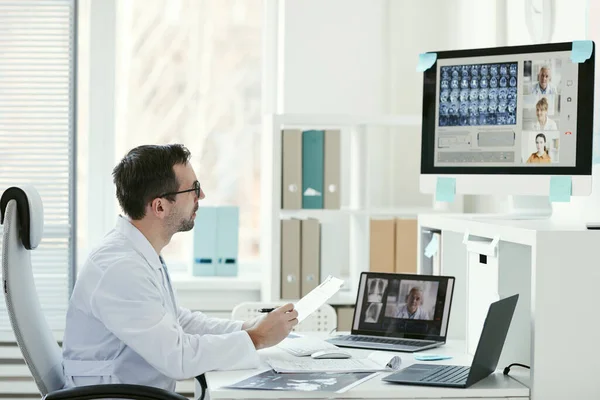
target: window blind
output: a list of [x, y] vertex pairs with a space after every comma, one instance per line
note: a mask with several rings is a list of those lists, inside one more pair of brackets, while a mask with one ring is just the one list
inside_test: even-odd
[[[44, 230], [42, 242], [32, 253], [31, 259], [38, 296], [51, 329], [64, 330], [66, 309], [74, 275], [75, 203], [75, 111], [76, 8], [75, 0], [16, 0], [10, 1], [0, 0], [0, 193], [14, 185], [31, 184], [40, 192], [44, 209]], [[4, 298], [0, 306], [0, 330], [11, 330]]]

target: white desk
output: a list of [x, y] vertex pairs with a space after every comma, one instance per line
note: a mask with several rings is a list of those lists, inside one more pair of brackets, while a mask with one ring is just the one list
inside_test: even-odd
[[[600, 230], [586, 230], [585, 221], [551, 219], [541, 220], [511, 220], [487, 216], [467, 215], [431, 215], [419, 215], [419, 228], [441, 231], [441, 274], [455, 276], [456, 281], [448, 334], [449, 339], [468, 341], [473, 328], [482, 326], [481, 310], [470, 314], [469, 310], [484, 306], [490, 292], [496, 291], [501, 299], [519, 292], [520, 296], [498, 367], [502, 368], [510, 363], [519, 362], [532, 366], [530, 386], [532, 400], [600, 399], [600, 385], [598, 379], [600, 352], [598, 308], [598, 294], [600, 290], [600, 269], [597, 252], [600, 247]], [[479, 257], [476, 251], [469, 254], [463, 240], [467, 231], [473, 241], [498, 238], [496, 256], [486, 258], [486, 264], [477, 265]], [[420, 255], [427, 243], [420, 243]]]
[[[261, 390], [248, 390], [228, 389], [223, 387], [237, 382], [264, 371], [270, 369], [266, 364], [262, 368], [251, 370], [212, 372], [206, 374], [207, 381], [211, 400], [222, 399], [284, 399], [315, 398], [324, 399], [329, 398], [352, 399], [432, 399], [451, 398], [457, 400], [463, 399], [514, 400], [529, 398], [529, 388], [508, 376], [504, 376], [500, 370], [467, 389], [439, 388], [402, 385], [384, 382], [380, 378], [390, 373], [382, 373], [344, 393]], [[426, 363], [443, 364], [470, 365], [472, 358], [465, 353], [465, 343], [459, 341], [448, 343], [442, 347], [419, 353], [444, 354], [453, 355], [452, 359]], [[270, 348], [259, 351], [262, 360], [268, 357], [275, 357], [294, 358], [286, 352], [277, 348]], [[391, 356], [400, 355], [404, 367], [420, 361], [415, 361], [413, 355], [409, 353], [387, 352]], [[360, 358], [369, 354], [372, 350], [352, 349], [347, 349]], [[196, 384], [196, 399], [201, 389]]]

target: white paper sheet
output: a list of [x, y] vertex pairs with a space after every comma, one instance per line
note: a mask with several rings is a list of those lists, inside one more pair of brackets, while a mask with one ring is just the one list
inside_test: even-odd
[[400, 356], [394, 356], [384, 352], [371, 352], [368, 357], [364, 358], [332, 359], [315, 359], [303, 357], [299, 357], [292, 359], [284, 359], [273, 357], [268, 359], [267, 362], [277, 373], [313, 373], [320, 372], [327, 373], [334, 372], [338, 373], [347, 372], [375, 372], [396, 370], [400, 368], [401, 360]]
[[367, 358], [359, 359], [321, 359], [317, 360], [310, 358], [299, 358], [294, 360], [270, 359], [266, 362], [278, 373], [298, 373], [309, 372], [313, 373], [320, 372], [332, 372], [336, 373], [343, 372], [375, 372], [388, 370], [387, 368], [372, 360]]
[[342, 286], [344, 281], [330, 275], [318, 286], [301, 299], [295, 304], [294, 308], [298, 313], [298, 321], [301, 322], [312, 313], [315, 311], [336, 293], [337, 293]]

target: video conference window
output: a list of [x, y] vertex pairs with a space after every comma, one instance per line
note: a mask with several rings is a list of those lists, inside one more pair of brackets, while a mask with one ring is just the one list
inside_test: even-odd
[[[548, 60], [525, 60], [523, 73], [525, 85], [523, 91], [524, 105], [523, 110], [522, 163], [534, 165], [560, 163], [560, 137], [561, 113], [560, 108], [562, 72], [562, 60], [557, 58]], [[573, 86], [573, 81], [568, 81], [567, 85]], [[567, 98], [567, 102], [572, 102], [573, 98]]]
[[433, 320], [436, 304], [439, 283], [431, 281], [413, 281], [407, 280], [400, 283], [397, 292], [389, 294], [386, 309], [385, 315], [393, 318], [426, 320]]
[[469, 58], [443, 60], [439, 67], [438, 83], [437, 120], [434, 155], [434, 166], [517, 166], [521, 167], [576, 166], [577, 91], [578, 87], [578, 64], [570, 61], [568, 52], [552, 52], [554, 53], [522, 54], [503, 56], [484, 56], [473, 59], [474, 64], [468, 64]]
[[517, 103], [518, 67], [517, 61], [508, 63], [480, 64], [449, 66], [443, 66], [440, 71], [439, 126], [461, 126], [512, 125], [516, 124]]
[[392, 332], [392, 336], [399, 335], [436, 336], [445, 331], [448, 319], [452, 285], [448, 279], [399, 279], [376, 276], [364, 277], [362, 293], [359, 300], [354, 321], [356, 329], [374, 332]]

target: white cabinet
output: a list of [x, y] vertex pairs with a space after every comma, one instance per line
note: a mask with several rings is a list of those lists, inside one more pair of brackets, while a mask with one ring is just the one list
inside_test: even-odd
[[440, 215], [424, 214], [419, 216], [419, 229], [441, 231], [441, 274], [455, 276], [457, 281], [449, 325], [449, 336], [453, 339], [469, 340], [467, 347], [473, 352], [473, 341], [481, 330], [489, 302], [518, 293], [519, 299], [498, 366], [499, 370], [514, 362], [531, 365], [530, 380], [531, 398], [537, 400], [576, 398], [581, 399], [600, 399], [600, 386], [597, 382], [597, 361], [600, 357], [600, 342], [596, 340], [600, 322], [597, 318], [597, 296], [600, 273], [595, 252], [600, 242], [600, 231], [586, 230], [585, 221], [529, 220], [505, 220], [493, 217], [469, 215]]
[[491, 239], [469, 235], [466, 231], [463, 241], [467, 252], [468, 261], [467, 268], [467, 304], [466, 325], [467, 333], [466, 337], [467, 347], [467, 351], [474, 356], [476, 350], [485, 319], [488, 311], [489, 305], [499, 299], [498, 288], [498, 252], [499, 236]]

